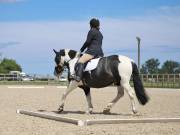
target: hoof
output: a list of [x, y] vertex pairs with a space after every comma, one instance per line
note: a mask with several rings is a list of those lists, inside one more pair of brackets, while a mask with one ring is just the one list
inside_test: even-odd
[[110, 109], [108, 108], [104, 108], [103, 113], [106, 114], [110, 114]]
[[64, 112], [63, 111], [63, 107], [59, 107], [58, 109], [58, 113]]
[[87, 110], [86, 113], [87, 114], [92, 114], [93, 110], [92, 108], [91, 108]]
[[133, 114], [137, 114], [139, 112], [137, 110], [133, 110]]

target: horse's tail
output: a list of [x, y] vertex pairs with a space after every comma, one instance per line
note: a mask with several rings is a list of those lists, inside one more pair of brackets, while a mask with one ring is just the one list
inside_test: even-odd
[[132, 64], [132, 74], [134, 87], [137, 98], [140, 104], [141, 103], [143, 105], [144, 105], [148, 102], [149, 98], [148, 95], [147, 95], [141, 80], [139, 74], [139, 72], [137, 66], [133, 61]]

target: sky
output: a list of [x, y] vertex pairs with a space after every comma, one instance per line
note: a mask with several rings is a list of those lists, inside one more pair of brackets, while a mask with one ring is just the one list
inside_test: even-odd
[[55, 65], [54, 60], [55, 54], [53, 53], [53, 49], [59, 50], [64, 48], [73, 49], [78, 51], [81, 47], [86, 39], [87, 34], [89, 30], [89, 20], [94, 17], [99, 19], [101, 24], [100, 29], [103, 35], [103, 49], [106, 56], [113, 54], [125, 55], [133, 59], [137, 62], [137, 45], [136, 36], [141, 37], [141, 65], [147, 60], [151, 58], [156, 58], [160, 60], [161, 64], [167, 60], [172, 60], [180, 62], [180, 0], [93, 0], [89, 1], [85, 0], [0, 0], [0, 51], [1, 57], [5, 57], [14, 59], [21, 65], [24, 72], [31, 74], [53, 74], [54, 66]]

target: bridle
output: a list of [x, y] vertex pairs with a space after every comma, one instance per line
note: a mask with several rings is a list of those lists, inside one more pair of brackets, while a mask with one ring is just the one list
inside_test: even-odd
[[[57, 74], [58, 73], [64, 72], [63, 71], [66, 66], [69, 70], [69, 62], [74, 59], [70, 59], [66, 61], [64, 59], [63, 63], [60, 62], [56, 67], [57, 72], [58, 70]], [[77, 61], [79, 61], [80, 57], [80, 53], [81, 54], [80, 52], [78, 56], [77, 55], [78, 59]]]

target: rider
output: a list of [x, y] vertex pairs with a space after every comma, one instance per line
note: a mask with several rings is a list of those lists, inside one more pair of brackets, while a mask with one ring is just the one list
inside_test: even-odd
[[87, 50], [85, 52], [80, 58], [76, 66], [76, 75], [74, 79], [79, 82], [80, 81], [81, 81], [84, 68], [84, 63], [85, 63], [90, 60], [96, 57], [103, 57], [102, 44], [103, 36], [101, 32], [99, 31], [100, 27], [100, 23], [98, 19], [97, 19], [94, 18], [90, 20], [90, 29], [88, 33], [87, 38], [85, 42], [80, 50], [80, 52], [83, 52], [87, 47]]

